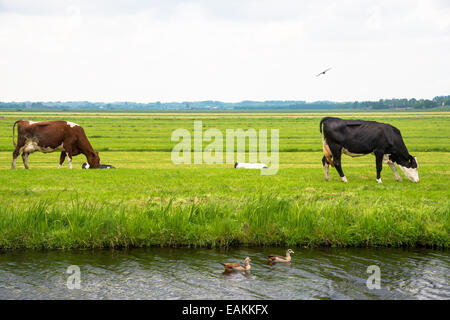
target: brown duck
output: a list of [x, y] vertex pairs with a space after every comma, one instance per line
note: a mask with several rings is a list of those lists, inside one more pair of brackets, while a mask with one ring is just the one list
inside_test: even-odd
[[246, 259], [245, 257], [244, 263], [243, 265], [238, 263], [221, 263], [224, 267], [226, 272], [237, 271], [250, 271], [250, 263], [248, 263], [252, 260], [248, 257]]
[[286, 256], [284, 257], [276, 255], [271, 255], [267, 257], [269, 263], [274, 262], [289, 262], [291, 261], [291, 257], [290, 254], [295, 252], [289, 248], [286, 253]]

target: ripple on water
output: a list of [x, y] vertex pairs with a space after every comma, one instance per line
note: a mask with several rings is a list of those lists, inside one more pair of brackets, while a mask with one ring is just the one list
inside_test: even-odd
[[[148, 249], [79, 251], [17, 251], [0, 253], [0, 299], [7, 299], [450, 299], [449, 281], [450, 261], [448, 251], [420, 249], [409, 250], [399, 249], [309, 249], [295, 248], [291, 263], [268, 265], [266, 258], [269, 254], [283, 254], [285, 249], [275, 248], [252, 248], [223, 250], [201, 249], [169, 249], [154, 248]], [[221, 262], [242, 262], [247, 255], [252, 259], [250, 273], [224, 274]], [[71, 290], [67, 289], [67, 268], [71, 265], [79, 265], [81, 272], [81, 290]], [[368, 276], [367, 267], [371, 265], [379, 265], [381, 273], [381, 290], [369, 290], [366, 285]]]

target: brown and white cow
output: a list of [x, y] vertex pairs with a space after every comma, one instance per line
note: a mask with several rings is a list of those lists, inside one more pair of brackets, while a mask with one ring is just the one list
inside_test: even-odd
[[[77, 124], [66, 121], [48, 121], [38, 122], [19, 120], [13, 124], [13, 143], [15, 147], [13, 154], [12, 169], [15, 169], [16, 160], [21, 153], [25, 168], [28, 169], [28, 155], [36, 151], [47, 153], [57, 151], [61, 151], [59, 167], [60, 169], [67, 155], [70, 169], [72, 167], [72, 157], [80, 154], [84, 154], [89, 164], [90, 168], [100, 168], [100, 160], [97, 152], [95, 152], [87, 138], [83, 128]], [[16, 124], [18, 128], [18, 140], [16, 145], [14, 139], [14, 133]]]

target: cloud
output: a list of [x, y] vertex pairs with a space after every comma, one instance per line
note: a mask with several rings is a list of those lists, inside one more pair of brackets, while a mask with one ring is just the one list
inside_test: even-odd
[[[0, 4], [0, 73], [0, 100], [83, 100], [176, 101], [211, 99], [234, 101], [247, 99], [320, 100], [359, 100], [394, 97], [430, 97], [441, 94], [448, 94], [450, 65], [447, 58], [450, 54], [450, 7], [447, 1], [357, 1], [353, 0], [331, 1], [235, 1], [195, 0], [187, 1], [44, 1], [2, 0]], [[329, 66], [334, 68], [324, 77], [315, 78], [316, 73]]]

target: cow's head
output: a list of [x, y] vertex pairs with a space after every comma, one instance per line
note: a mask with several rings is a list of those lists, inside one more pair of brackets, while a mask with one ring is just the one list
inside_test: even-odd
[[100, 168], [100, 159], [98, 153], [98, 152], [93, 151], [95, 152], [90, 152], [87, 156], [87, 160], [89, 164], [89, 168]]
[[396, 162], [404, 174], [410, 181], [415, 182], [419, 182], [418, 167], [418, 165], [417, 158], [410, 155], [409, 155], [407, 160], [399, 161]]

